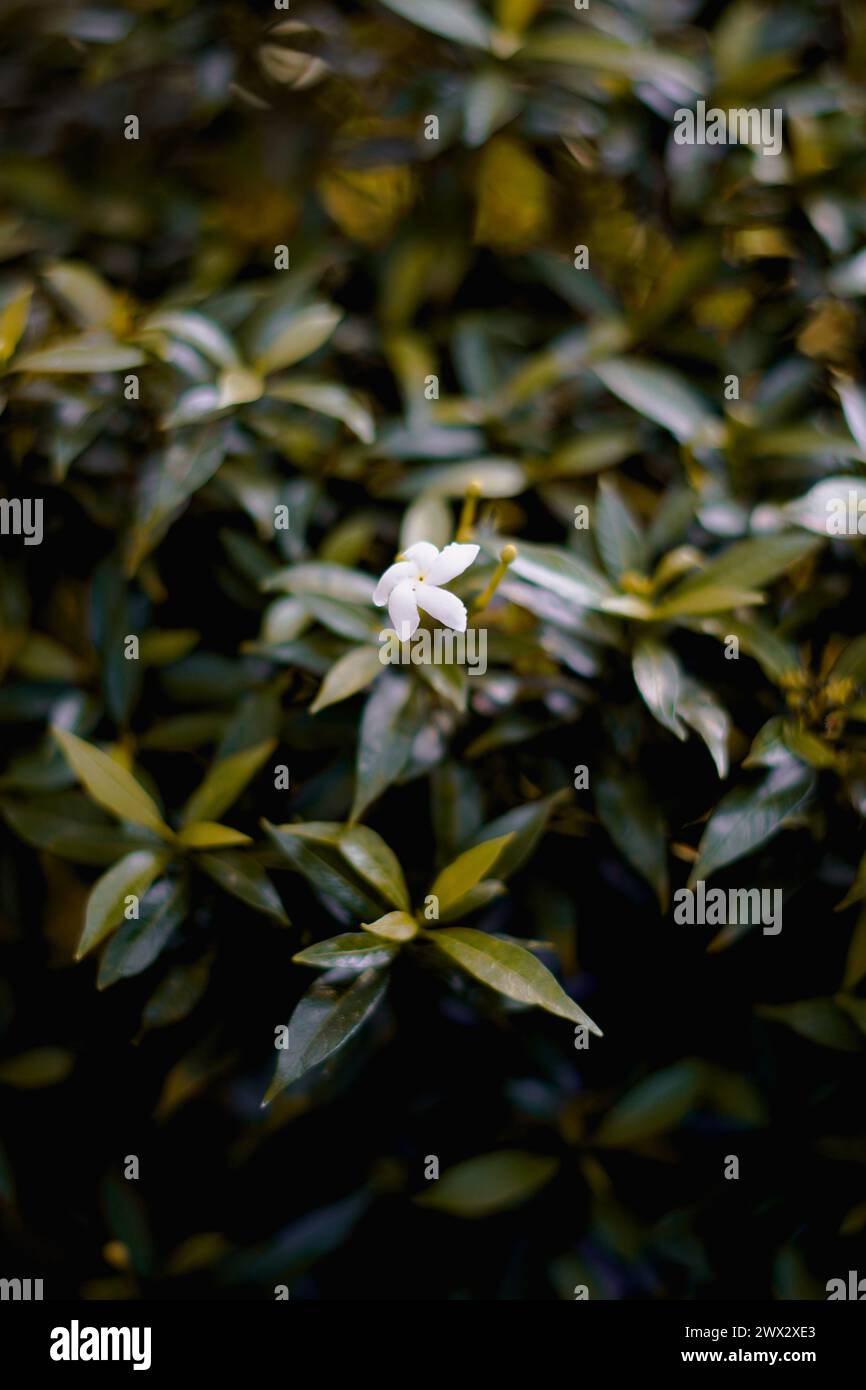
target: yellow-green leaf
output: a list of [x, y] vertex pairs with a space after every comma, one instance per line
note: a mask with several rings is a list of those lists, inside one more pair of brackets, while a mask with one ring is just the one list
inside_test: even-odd
[[188, 848], [210, 848], [234, 846], [253, 843], [252, 837], [235, 829], [218, 823], [207, 821], [199, 821], [183, 827], [178, 834], [178, 842]]
[[127, 896], [134, 895], [140, 898], [168, 862], [168, 855], [157, 851], [139, 850], [124, 856], [96, 881], [89, 896], [85, 913], [85, 925], [75, 956], [79, 959], [108, 936], [123, 921]]
[[439, 899], [440, 912], [446, 911], [463, 897], [478, 883], [488, 875], [500, 853], [511, 839], [512, 833], [480, 843], [466, 851], [440, 872], [429, 891]]
[[224, 758], [215, 763], [203, 781], [190, 798], [184, 810], [182, 819], [185, 826], [204, 821], [210, 821], [220, 816], [237, 798], [276, 746], [274, 741], [267, 741]]
[[67, 760], [93, 800], [122, 820], [146, 827], [166, 839], [174, 839], [174, 833], [164, 822], [158, 807], [151, 797], [132, 775], [105, 752], [68, 731], [53, 726], [52, 731]]
[[472, 928], [455, 927], [441, 929], [427, 934], [435, 946], [462, 969], [492, 989], [514, 1000], [539, 1007], [589, 1029], [594, 1034], [601, 1036], [601, 1030], [565, 992], [547, 968], [529, 951], [511, 941], [506, 941]]
[[408, 912], [394, 911], [384, 915], [372, 923], [362, 922], [361, 926], [366, 931], [393, 941], [406, 941], [411, 939], [418, 933], [418, 924]]

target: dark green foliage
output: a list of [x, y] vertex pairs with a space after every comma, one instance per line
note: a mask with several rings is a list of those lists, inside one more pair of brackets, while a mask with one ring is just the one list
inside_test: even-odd
[[[866, 643], [862, 623], [866, 524], [864, 11], [852, 2], [571, 4], [569, 0], [299, 0], [292, 6], [144, 1], [116, 6], [10, 4], [1, 16], [0, 321], [3, 421], [0, 558], [0, 1084], [5, 1119], [0, 1169], [5, 1268], [44, 1274], [52, 1297], [272, 1297], [277, 1282], [301, 1299], [571, 1298], [582, 1283], [594, 1298], [813, 1298], [866, 1256], [862, 1098], [866, 995]], [[485, 636], [487, 667], [381, 662], [376, 580], [412, 546], [456, 541], [479, 554], [440, 586]], [[784, 112], [783, 153], [675, 142], [675, 112], [697, 103]], [[784, 924], [676, 920], [685, 886], [781, 892]], [[33, 545], [10, 523], [20, 500], [42, 504], [43, 534]], [[433, 613], [419, 629], [430, 642], [446, 630]]]

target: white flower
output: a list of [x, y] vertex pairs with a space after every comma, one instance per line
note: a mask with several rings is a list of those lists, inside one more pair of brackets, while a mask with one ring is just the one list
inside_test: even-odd
[[479, 551], [479, 545], [451, 543], [440, 551], [432, 543], [421, 541], [409, 547], [401, 559], [386, 570], [380, 579], [373, 594], [373, 601], [378, 607], [387, 604], [391, 621], [401, 641], [409, 640], [417, 629], [420, 621], [419, 609], [458, 632], [465, 632], [467, 623], [466, 608], [457, 596], [439, 587], [463, 573], [474, 561]]

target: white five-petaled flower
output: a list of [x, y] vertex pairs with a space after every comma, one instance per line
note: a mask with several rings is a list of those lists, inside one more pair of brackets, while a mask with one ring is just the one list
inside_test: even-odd
[[466, 632], [467, 610], [458, 597], [440, 587], [465, 571], [474, 561], [479, 551], [478, 544], [449, 543], [440, 551], [432, 543], [421, 541], [410, 546], [399, 560], [384, 572], [373, 593], [373, 602], [378, 606], [388, 605], [390, 619], [400, 640], [405, 641], [412, 637], [420, 622], [419, 609], [458, 632]]

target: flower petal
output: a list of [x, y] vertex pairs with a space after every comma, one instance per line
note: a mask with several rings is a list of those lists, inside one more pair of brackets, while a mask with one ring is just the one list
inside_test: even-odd
[[392, 589], [388, 602], [389, 616], [400, 641], [406, 641], [415, 633], [420, 621], [420, 617], [416, 600], [416, 584], [414, 580], [408, 579], [400, 582]]
[[447, 626], [458, 632], [465, 632], [467, 624], [467, 609], [457, 596], [446, 590], [424, 583], [417, 583], [414, 588], [414, 598], [421, 609]]
[[439, 551], [432, 543], [422, 541], [414, 544], [404, 551], [404, 558], [417, 564], [417, 573], [426, 577], [428, 569], [435, 563], [439, 556]]
[[475, 560], [479, 552], [479, 545], [473, 544], [452, 543], [445, 546], [434, 563], [425, 570], [422, 566], [420, 571], [423, 575], [426, 583], [432, 585], [443, 585], [464, 572]]
[[397, 584], [406, 579], [413, 578], [418, 574], [418, 567], [413, 561], [405, 560], [391, 565], [383, 574], [377, 583], [373, 596], [373, 603], [379, 606], [384, 606], [390, 594]]

